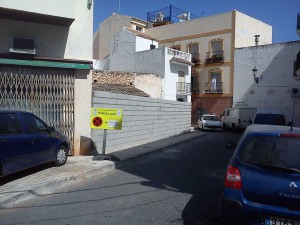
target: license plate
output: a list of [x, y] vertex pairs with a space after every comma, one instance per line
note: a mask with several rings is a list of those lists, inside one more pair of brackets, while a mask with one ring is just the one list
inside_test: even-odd
[[265, 225], [300, 225], [300, 221], [297, 221], [289, 219], [274, 217], [267, 217], [265, 220]]

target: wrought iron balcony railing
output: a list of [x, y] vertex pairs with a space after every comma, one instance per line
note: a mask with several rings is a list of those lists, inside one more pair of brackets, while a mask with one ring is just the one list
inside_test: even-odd
[[205, 93], [223, 93], [223, 82], [206, 82], [205, 87]]
[[191, 84], [189, 83], [181, 82], [177, 82], [176, 85], [176, 90], [177, 94], [191, 94]]
[[191, 59], [192, 63], [196, 64], [194, 65], [199, 65], [201, 62], [200, 58], [200, 54], [198, 53], [193, 53], [191, 54], [192, 58]]
[[207, 52], [207, 55], [205, 61], [206, 64], [215, 63], [223, 63], [224, 61], [224, 51], [214, 51], [212, 52]]

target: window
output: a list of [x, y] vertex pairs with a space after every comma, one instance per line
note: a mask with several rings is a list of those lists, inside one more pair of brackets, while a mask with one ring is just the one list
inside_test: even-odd
[[136, 26], [136, 30], [140, 32], [142, 32], [143, 28], [138, 26]]
[[17, 116], [13, 113], [3, 113], [1, 114], [0, 115], [0, 134], [16, 134], [23, 133], [23, 130], [22, 125]]
[[22, 114], [21, 117], [29, 133], [36, 133], [47, 132], [48, 130], [48, 129], [47, 125], [42, 122], [42, 121], [30, 114]]
[[214, 71], [216, 72], [211, 72], [210, 75], [210, 90], [213, 92], [219, 92], [222, 88], [221, 83], [222, 85], [221, 80], [221, 72], [219, 71]]
[[219, 55], [223, 54], [223, 46], [222, 41], [214, 41], [212, 42], [211, 43], [211, 56]]
[[178, 74], [178, 82], [184, 83], [185, 81], [185, 75], [183, 71], [179, 71]]
[[266, 136], [252, 136], [247, 139], [239, 156], [240, 160], [250, 164], [253, 164], [265, 166], [273, 166], [295, 168], [300, 169], [300, 157], [299, 153], [300, 143], [299, 138], [293, 137], [284, 137], [276, 136], [278, 137]]
[[191, 44], [189, 45], [188, 46], [188, 52], [192, 55], [192, 59], [196, 59], [199, 58], [199, 45], [197, 44]]

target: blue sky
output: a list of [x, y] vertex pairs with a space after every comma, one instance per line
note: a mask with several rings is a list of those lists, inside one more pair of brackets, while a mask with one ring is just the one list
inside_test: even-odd
[[[277, 43], [300, 40], [300, 37], [296, 34], [297, 13], [300, 13], [300, 0], [120, 0], [120, 14], [133, 16], [147, 21], [147, 12], [155, 11], [172, 5], [185, 11], [189, 11], [192, 14], [203, 17], [228, 12], [235, 9], [241, 12], [264, 22], [272, 26], [273, 28], [273, 43]], [[100, 23], [113, 13], [118, 13], [119, 9], [119, 0], [94, 0], [94, 32], [98, 29]]]

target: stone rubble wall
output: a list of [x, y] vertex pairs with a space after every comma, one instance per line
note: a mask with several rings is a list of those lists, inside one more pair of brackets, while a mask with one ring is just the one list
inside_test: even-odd
[[146, 73], [124, 72], [120, 71], [110, 71], [94, 70], [93, 73], [93, 81], [102, 84], [119, 84], [124, 85], [133, 86], [148, 94], [152, 98], [161, 98], [162, 92], [162, 80], [159, 75], [156, 74]]

